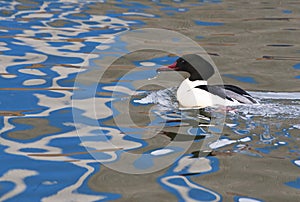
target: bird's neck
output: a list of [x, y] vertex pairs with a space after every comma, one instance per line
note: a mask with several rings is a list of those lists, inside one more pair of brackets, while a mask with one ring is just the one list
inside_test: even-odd
[[208, 84], [207, 81], [203, 80], [194, 80], [192, 81], [188, 78], [183, 81], [184, 84], [189, 86], [193, 88], [197, 86], [203, 85], [207, 85]]

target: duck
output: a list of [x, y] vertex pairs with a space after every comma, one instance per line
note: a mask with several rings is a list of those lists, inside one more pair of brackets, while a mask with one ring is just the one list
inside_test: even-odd
[[166, 70], [183, 71], [189, 73], [189, 77], [182, 81], [182, 82], [178, 88], [176, 94], [177, 99], [181, 108], [203, 108], [216, 106], [220, 105], [224, 106], [230, 106], [252, 104], [258, 104], [258, 101], [247, 92], [239, 87], [232, 85], [209, 85], [208, 81], [215, 73], [213, 66], [201, 56], [196, 54], [187, 54], [180, 57], [172, 64], [166, 67], [160, 68], [159, 71]]

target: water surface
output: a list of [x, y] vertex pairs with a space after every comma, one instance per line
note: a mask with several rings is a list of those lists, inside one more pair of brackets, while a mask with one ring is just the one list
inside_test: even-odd
[[[113, 1], [1, 1], [0, 21], [1, 81], [0, 115], [1, 131], [0, 201], [106, 201], [110, 200], [131, 201], [236, 201], [297, 201], [299, 197], [300, 181], [299, 117], [300, 113], [299, 28], [299, 3], [295, 1], [279, 1], [266, 2], [257, 0], [249, 2], [223, 1], [172, 1], [168, 2], [150, 1], [131, 2]], [[208, 145], [214, 151], [203, 154], [198, 152], [204, 140], [209, 134], [210, 120], [208, 116], [214, 109], [184, 111], [180, 110], [174, 96], [179, 80], [157, 80], [157, 85], [150, 85], [141, 89], [132, 85], [157, 77], [157, 67], [172, 63], [176, 58], [173, 54], [158, 52], [139, 52], [119, 60], [106, 72], [93, 95], [86, 89], [77, 97], [78, 107], [72, 107], [75, 91], [81, 91], [74, 85], [77, 74], [87, 74], [87, 80], [80, 84], [87, 87], [94, 77], [88, 74], [88, 61], [100, 62], [98, 54], [92, 54], [96, 47], [105, 55], [114, 54], [113, 44], [117, 35], [125, 31], [144, 27], [159, 28], [177, 31], [191, 38], [205, 48], [219, 70], [224, 82], [240, 86], [248, 90], [260, 101], [259, 105], [228, 108], [223, 130], [219, 141]], [[157, 172], [140, 175], [131, 175], [117, 172], [103, 163], [118, 163], [124, 153], [145, 154], [148, 158], [137, 159], [132, 165], [137, 169], [147, 170], [163, 156], [174, 155], [182, 152], [180, 147], [165, 147], [171, 143], [181, 143], [191, 139], [194, 143], [172, 164]], [[132, 121], [140, 127], [131, 127], [122, 111], [130, 109]], [[76, 132], [74, 113], [82, 117]], [[132, 69], [136, 70], [122, 79], [119, 78]], [[161, 88], [165, 83], [169, 84], [168, 88]], [[81, 106], [89, 106], [84, 112]], [[121, 124], [117, 128], [116, 119]], [[90, 124], [93, 119], [97, 125]], [[178, 131], [180, 125], [183, 131]]]

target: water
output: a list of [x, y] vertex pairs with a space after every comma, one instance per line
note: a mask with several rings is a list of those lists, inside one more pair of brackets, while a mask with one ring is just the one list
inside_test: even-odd
[[[1, 1], [0, 22], [1, 97], [0, 102], [1, 128], [0, 145], [1, 155], [0, 178], [0, 201], [105, 201], [109, 200], [132, 201], [277, 201], [298, 201], [300, 185], [299, 177], [299, 141], [300, 117], [299, 72], [298, 21], [299, 15], [296, 11], [300, 4], [292, 1], [278, 2], [252, 1], [248, 3], [224, 1], [174, 1], [166, 3], [155, 1], [129, 2], [81, 1], [62, 1]], [[183, 77], [170, 73], [158, 74], [156, 69], [164, 65], [171, 64], [177, 57], [165, 51], [137, 51], [116, 61], [104, 73], [99, 83], [98, 72], [91, 72], [91, 67], [105, 65], [104, 58], [113, 56], [118, 52], [125, 51], [126, 43], [115, 45], [119, 35], [130, 29], [152, 27], [174, 30], [186, 35], [204, 47], [218, 68], [224, 82], [238, 85], [248, 90], [261, 102], [257, 105], [246, 105], [220, 109], [210, 108], [202, 110], [180, 110], [175, 97], [176, 88]], [[84, 79], [78, 81], [78, 75], [84, 75]], [[132, 175], [127, 172], [142, 173], [141, 175]], [[170, 40], [176, 43], [179, 39]]]

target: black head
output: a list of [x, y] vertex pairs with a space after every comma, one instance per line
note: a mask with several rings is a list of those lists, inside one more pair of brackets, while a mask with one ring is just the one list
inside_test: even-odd
[[214, 73], [215, 72], [213, 67], [210, 63], [205, 60], [200, 56], [196, 54], [186, 54], [188, 55], [184, 55], [176, 60], [176, 62], [169, 66], [167, 67], [169, 68], [178, 71], [185, 71], [189, 73], [190, 75], [189, 79], [192, 81], [199, 80], [208, 80]]

